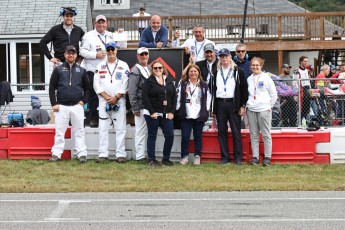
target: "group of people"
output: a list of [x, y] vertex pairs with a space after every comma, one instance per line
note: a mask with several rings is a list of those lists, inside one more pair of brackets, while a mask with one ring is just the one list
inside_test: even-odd
[[[149, 65], [149, 48], [158, 48], [165, 47], [167, 42], [167, 32], [165, 27], [161, 25], [161, 18], [157, 15], [152, 16], [149, 27], [143, 30], [137, 52], [137, 62], [130, 71], [128, 64], [117, 58], [117, 46], [107, 28], [106, 16], [100, 15], [95, 18], [95, 29], [84, 34], [78, 33], [79, 39], [61, 39], [63, 33], [66, 37], [77, 36], [75, 31], [79, 28], [72, 23], [76, 14], [73, 9], [64, 8], [63, 16], [64, 22], [50, 30], [40, 43], [43, 47], [53, 40], [54, 49], [59, 56], [45, 54], [55, 65], [50, 82], [49, 93], [52, 107], [55, 114], [56, 128], [55, 140], [50, 161], [60, 161], [64, 145], [64, 134], [70, 122], [75, 136], [75, 149], [80, 162], [86, 162], [86, 153], [84, 122], [84, 104], [88, 103], [91, 116], [91, 127], [96, 123], [99, 128], [99, 155], [97, 162], [101, 163], [109, 159], [109, 127], [113, 126], [116, 133], [116, 154], [117, 162], [122, 163], [126, 162], [125, 140], [126, 126], [126, 116], [125, 95], [127, 90], [132, 111], [135, 117], [135, 130], [136, 160], [146, 162], [151, 166], [165, 165], [170, 166], [175, 164], [169, 160], [174, 139], [174, 118], [181, 123], [181, 164], [187, 164], [189, 160], [189, 141], [192, 130], [193, 132], [195, 147], [193, 163], [197, 165], [201, 163], [202, 141], [202, 131], [205, 123], [210, 115], [216, 117], [218, 128], [218, 136], [221, 152], [221, 164], [228, 164], [230, 160], [228, 141], [228, 122], [230, 126], [233, 144], [233, 162], [238, 165], [242, 165], [242, 149], [241, 126], [242, 116], [246, 115], [249, 126], [253, 153], [252, 165], [259, 164], [259, 139], [261, 131], [265, 144], [264, 165], [270, 165], [272, 146], [270, 131], [271, 126], [272, 108], [277, 98], [277, 93], [273, 82], [269, 75], [263, 71], [264, 60], [256, 57], [250, 61], [246, 52], [246, 47], [243, 43], [236, 46], [236, 54], [233, 59], [229, 50], [225, 47], [217, 52], [214, 42], [205, 38], [205, 29], [201, 26], [195, 26], [193, 30], [194, 38], [186, 40], [180, 47], [184, 47], [188, 62], [179, 81], [169, 75], [166, 67], [163, 62], [156, 60]], [[156, 161], [156, 140], [159, 126], [162, 130], [164, 137], [163, 158], [161, 162]], [[59, 54], [61, 47], [65, 45], [63, 55]], [[79, 54], [84, 62], [80, 65]], [[147, 158], [144, 156], [147, 145]], [[178, 39], [179, 33], [173, 36]], [[59, 30], [59, 37], [55, 32]]]

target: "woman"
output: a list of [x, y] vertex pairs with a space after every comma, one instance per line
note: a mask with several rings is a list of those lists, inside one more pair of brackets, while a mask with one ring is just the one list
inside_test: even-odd
[[181, 133], [182, 137], [181, 142], [181, 159], [180, 164], [184, 165], [188, 163], [189, 151], [189, 142], [192, 129], [193, 129], [194, 142], [195, 146], [194, 157], [194, 165], [199, 165], [202, 146], [202, 133], [204, 125], [208, 118], [211, 96], [208, 91], [208, 85], [203, 81], [200, 70], [198, 66], [194, 64], [190, 64], [186, 69], [186, 75], [179, 85], [177, 90], [178, 94], [179, 102], [179, 106], [177, 114], [179, 119], [181, 119]]
[[251, 162], [252, 165], [256, 165], [260, 163], [259, 156], [259, 149], [260, 131], [261, 131], [264, 143], [264, 157], [263, 166], [269, 166], [272, 152], [272, 143], [270, 131], [271, 127], [272, 112], [272, 108], [277, 100], [277, 92], [273, 81], [267, 73], [261, 72], [264, 64], [264, 60], [256, 57], [251, 60], [251, 65], [252, 75], [247, 79], [249, 96], [247, 103], [247, 114], [249, 122], [249, 128], [250, 132], [251, 144], [253, 154], [253, 158]]
[[161, 127], [165, 138], [162, 163], [164, 165], [171, 166], [174, 164], [169, 160], [174, 138], [173, 121], [176, 104], [176, 91], [174, 78], [168, 75], [168, 73], [164, 65], [159, 60], [152, 63], [151, 74], [149, 78], [145, 82], [143, 86], [144, 115], [147, 125], [148, 130], [147, 149], [149, 165], [152, 166], [158, 166], [159, 164], [155, 156], [155, 149], [158, 127]]

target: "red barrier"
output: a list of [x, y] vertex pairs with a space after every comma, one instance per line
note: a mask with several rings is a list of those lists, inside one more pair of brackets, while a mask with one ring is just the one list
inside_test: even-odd
[[[202, 136], [203, 144], [202, 152], [201, 157], [202, 162], [220, 162], [221, 158], [221, 154], [220, 149], [218, 138], [218, 131], [214, 130], [206, 130], [208, 131], [204, 131]], [[250, 140], [249, 131], [244, 129], [242, 131], [241, 129], [242, 143], [242, 160], [243, 162], [247, 162], [251, 160], [250, 153], [250, 143], [249, 145]], [[234, 162], [233, 155], [233, 151], [232, 136], [231, 132], [228, 132], [228, 143], [230, 155], [230, 161]]]
[[[32, 127], [26, 127], [22, 128], [8, 128], [8, 158], [15, 160], [29, 159], [48, 160], [51, 156], [51, 149], [54, 143], [55, 129], [51, 128], [38, 127], [40, 128]], [[61, 159], [66, 160], [71, 158], [71, 150], [65, 150], [62, 155]], [[66, 132], [65, 138], [70, 138], [71, 134], [70, 127]]]
[[2, 160], [7, 159], [8, 151], [8, 129], [6, 128], [0, 128], [0, 160]]

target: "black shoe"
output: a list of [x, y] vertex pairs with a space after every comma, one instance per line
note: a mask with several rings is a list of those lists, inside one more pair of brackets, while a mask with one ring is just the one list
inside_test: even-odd
[[117, 157], [117, 162], [120, 163], [125, 163], [126, 161], [127, 160], [123, 157], [119, 157], [118, 159]]
[[173, 166], [174, 164], [172, 161], [163, 159], [162, 162], [163, 165], [169, 166]]
[[140, 159], [136, 160], [136, 162], [141, 163], [148, 163], [148, 160], [145, 158]]
[[98, 128], [98, 120], [93, 119], [91, 120], [90, 121], [90, 127], [93, 128]]
[[223, 160], [219, 162], [219, 165], [226, 165], [231, 163], [228, 161], [223, 161]]
[[53, 156], [49, 159], [49, 162], [57, 162], [62, 160], [55, 155], [51, 155]]
[[82, 156], [80, 157], [79, 158], [79, 162], [81, 163], [85, 163], [87, 161], [86, 156]]
[[252, 165], [256, 165], [260, 164], [260, 162], [258, 158], [254, 157], [250, 163]]
[[235, 164], [238, 165], [242, 165], [244, 164], [240, 161], [236, 161]]
[[96, 161], [96, 163], [102, 163], [108, 160], [108, 158], [106, 157], [99, 157]]
[[270, 158], [266, 157], [265, 159], [264, 157], [263, 166], [270, 166]]
[[151, 160], [153, 161], [149, 161], [148, 165], [149, 163], [149, 166], [155, 167], [160, 166], [159, 162], [156, 160]]

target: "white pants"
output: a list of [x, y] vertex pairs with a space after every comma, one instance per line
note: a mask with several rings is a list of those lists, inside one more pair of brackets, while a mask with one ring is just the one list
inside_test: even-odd
[[139, 160], [145, 158], [146, 141], [147, 135], [147, 127], [143, 112], [145, 110], [141, 110], [140, 112], [140, 116], [134, 116], [135, 120], [135, 142], [136, 156], [136, 160]]
[[54, 112], [55, 118], [55, 132], [54, 145], [52, 148], [52, 154], [60, 158], [64, 150], [65, 142], [64, 136], [67, 129], [69, 125], [69, 121], [71, 121], [72, 127], [72, 133], [74, 134], [75, 144], [75, 149], [77, 153], [78, 158], [82, 156], [87, 156], [87, 148], [85, 142], [84, 118], [84, 108], [79, 103], [73, 106], [69, 106], [59, 105], [59, 112]]
[[116, 147], [116, 158], [122, 157], [126, 157], [127, 155], [125, 148], [126, 121], [126, 109], [125, 105], [121, 105], [118, 111], [106, 111], [104, 106], [101, 106], [100, 102], [99, 111], [99, 146], [98, 150], [99, 154], [99, 157], [109, 157], [109, 151], [108, 149], [109, 145], [109, 128], [112, 127], [112, 122], [113, 120], [114, 129], [116, 133], [116, 141], [115, 139]]

